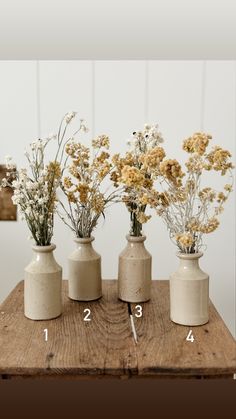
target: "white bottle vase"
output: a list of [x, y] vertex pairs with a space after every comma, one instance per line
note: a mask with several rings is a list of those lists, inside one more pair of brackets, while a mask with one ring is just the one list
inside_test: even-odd
[[209, 318], [209, 313], [208, 309], [209, 303], [209, 276], [199, 268], [199, 258], [204, 254], [200, 253], [190, 254], [179, 253], [176, 255], [180, 258], [180, 263], [177, 271], [170, 276], [170, 317], [173, 322], [183, 325], [192, 326], [202, 325], [208, 322]]
[[69, 276], [68, 280], [69, 290], [69, 298], [80, 301], [90, 301], [99, 299], [102, 295], [101, 263], [101, 257], [94, 249], [92, 245], [92, 241], [94, 240], [94, 237], [90, 237], [88, 238], [76, 238], [75, 241], [77, 243], [77, 247], [69, 257], [68, 259], [69, 265]]
[[26, 317], [33, 320], [47, 320], [55, 318], [61, 314], [62, 310], [61, 285], [62, 285], [62, 268], [57, 263], [54, 257], [53, 252], [56, 247], [54, 244], [46, 246], [32, 246], [33, 252], [33, 258], [29, 265], [25, 268], [24, 287], [24, 312]]
[[136, 303], [148, 301], [150, 299], [151, 281], [152, 277], [151, 273], [152, 267], [152, 258], [150, 254], [146, 249], [144, 245], [146, 238], [145, 236], [138, 236], [138, 237], [127, 235], [127, 246], [122, 252], [119, 257], [118, 278], [118, 295], [120, 299], [127, 302]]

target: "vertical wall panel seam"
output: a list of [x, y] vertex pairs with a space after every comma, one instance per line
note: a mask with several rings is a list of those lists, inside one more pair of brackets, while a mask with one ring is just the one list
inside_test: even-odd
[[40, 87], [40, 63], [37, 59], [36, 64], [36, 101], [37, 119], [37, 128], [38, 138], [42, 137], [41, 136], [41, 106]]
[[144, 91], [144, 123], [148, 123], [150, 122], [149, 119], [149, 62], [147, 59], [145, 62], [145, 74]]
[[201, 84], [201, 95], [200, 114], [200, 127], [201, 131], [204, 131], [205, 123], [205, 114], [206, 96], [206, 80], [207, 66], [207, 62], [203, 60], [202, 65]]
[[[236, 274], [236, 254], [235, 256], [234, 275], [234, 309], [235, 313], [234, 320], [234, 324], [235, 338], [236, 336]], [[234, 105], [235, 109], [234, 110], [235, 115], [234, 124], [234, 131], [235, 145], [236, 143], [236, 61], [234, 61], [234, 65], [235, 69], [234, 74], [235, 85], [234, 92], [235, 96]], [[236, 217], [236, 206], [234, 203], [235, 209], [235, 215], [234, 226], [236, 226], [236, 221], [235, 223]], [[236, 252], [236, 243], [234, 243], [234, 248]], [[235, 147], [235, 156], [236, 154], [236, 145]], [[236, 373], [235, 375], [235, 380], [236, 378]]]
[[94, 138], [95, 134], [95, 61], [91, 61], [91, 130], [92, 138]]

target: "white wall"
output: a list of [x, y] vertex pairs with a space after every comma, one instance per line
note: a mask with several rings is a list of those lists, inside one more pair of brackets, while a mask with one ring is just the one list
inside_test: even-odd
[[[1, 118], [0, 163], [6, 154], [12, 155], [19, 166], [24, 165], [24, 147], [39, 135], [44, 136], [56, 130], [63, 114], [70, 110], [77, 110], [88, 122], [91, 129], [90, 134], [109, 133], [112, 143], [112, 152], [124, 152], [126, 147], [125, 141], [135, 129], [141, 128], [145, 122], [158, 122], [165, 138], [165, 145], [168, 155], [178, 158], [182, 157], [181, 140], [201, 128], [212, 134], [216, 142], [233, 151], [235, 159], [236, 113], [236, 62], [168, 61], [53, 61], [29, 62], [0, 61], [0, 112]], [[235, 194], [226, 205], [225, 211], [221, 218], [222, 224], [218, 231], [206, 237], [207, 250], [201, 261], [202, 268], [210, 274], [210, 296], [232, 333], [235, 333], [235, 277], [234, 266], [235, 244]], [[0, 222], [0, 300], [4, 299], [18, 281], [23, 278], [23, 269], [31, 257], [30, 242], [27, 241], [28, 231], [21, 221], [15, 222]], [[117, 274], [117, 256], [125, 244], [125, 236], [129, 228], [129, 219], [125, 207], [118, 205], [110, 209], [106, 217], [106, 222], [101, 222], [96, 232], [96, 249], [103, 255], [103, 278], [115, 278]], [[153, 218], [145, 228], [147, 236], [147, 247], [153, 255], [153, 278], [166, 278], [176, 267], [175, 247], [171, 244], [164, 226], [159, 218]], [[72, 235], [59, 220], [56, 221], [54, 241], [57, 245], [56, 255], [58, 262], [64, 267], [64, 279], [67, 275], [67, 256], [74, 247]]]

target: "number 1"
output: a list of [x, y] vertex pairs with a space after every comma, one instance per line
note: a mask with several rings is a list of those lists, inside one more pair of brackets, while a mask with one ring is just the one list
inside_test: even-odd
[[48, 329], [46, 329], [48, 328], [44, 329], [45, 339], [45, 341], [48, 341]]

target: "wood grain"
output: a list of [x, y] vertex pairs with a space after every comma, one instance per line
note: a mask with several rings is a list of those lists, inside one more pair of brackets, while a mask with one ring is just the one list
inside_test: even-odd
[[[70, 300], [67, 296], [67, 281], [63, 281], [63, 314], [57, 319], [46, 321], [33, 321], [24, 317], [23, 310], [23, 282], [19, 283], [0, 307], [0, 374], [2, 378], [21, 377], [25, 378], [34, 377], [52, 377], [89, 379], [145, 377], [169, 378], [184, 377], [188, 378], [231, 377], [236, 370], [236, 344], [213, 305], [210, 302], [210, 320], [207, 325], [199, 327], [192, 327], [193, 333], [195, 339], [193, 343], [185, 341], [190, 328], [172, 323], [169, 319], [169, 302], [168, 281], [153, 281], [152, 288], [152, 299], [147, 303], [142, 304], [143, 315], [140, 319], [133, 316], [138, 337], [138, 344], [134, 343], [127, 304], [118, 300], [117, 295], [117, 281], [103, 281], [103, 296], [100, 300], [88, 303], [83, 303]], [[84, 322], [85, 308], [91, 309], [91, 322]], [[48, 341], [44, 342], [44, 328], [48, 328]], [[134, 314], [136, 305], [131, 305]]]
[[[68, 375], [109, 375], [128, 376], [134, 373], [136, 368], [135, 349], [127, 314], [127, 305], [117, 300], [116, 293], [116, 285], [114, 281], [105, 281], [103, 288], [103, 297], [98, 301], [87, 303], [83, 303], [70, 300], [67, 296], [67, 281], [63, 281], [63, 315], [57, 319], [46, 321], [31, 321], [23, 316], [23, 282], [20, 283], [3, 304], [0, 309], [0, 345], [1, 349], [0, 360], [0, 374], [23, 375]], [[84, 309], [88, 307], [91, 311], [91, 321], [87, 322], [83, 320], [85, 315]], [[48, 328], [48, 343], [44, 339], [44, 328]]]
[[[137, 352], [138, 370], [138, 375], [183, 375], [202, 376], [232, 374], [236, 372], [236, 345], [235, 341], [211, 302], [210, 303], [210, 319], [208, 324], [196, 327], [187, 327], [175, 324], [169, 320], [169, 281], [153, 281], [152, 288], [152, 297], [149, 302], [142, 304], [143, 311], [143, 315], [140, 319], [134, 316], [135, 326], [138, 338]], [[191, 329], [194, 337], [194, 343], [186, 341], [186, 337]], [[132, 305], [132, 311], [135, 315], [135, 305]]]

